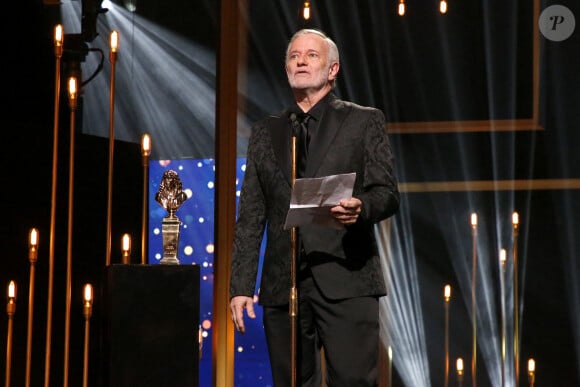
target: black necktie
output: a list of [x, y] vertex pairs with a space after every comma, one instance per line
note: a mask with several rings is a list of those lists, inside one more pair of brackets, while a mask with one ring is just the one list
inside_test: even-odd
[[305, 114], [300, 117], [300, 128], [298, 137], [297, 156], [298, 163], [297, 168], [297, 175], [299, 178], [304, 176], [305, 171], [306, 167], [306, 163], [308, 154], [309, 137], [308, 126], [308, 122], [310, 118], [309, 114]]

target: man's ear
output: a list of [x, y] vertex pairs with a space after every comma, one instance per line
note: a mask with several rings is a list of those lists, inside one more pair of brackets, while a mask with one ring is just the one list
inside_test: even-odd
[[338, 62], [335, 62], [330, 66], [329, 71], [328, 77], [330, 80], [334, 80], [336, 78], [340, 67]]

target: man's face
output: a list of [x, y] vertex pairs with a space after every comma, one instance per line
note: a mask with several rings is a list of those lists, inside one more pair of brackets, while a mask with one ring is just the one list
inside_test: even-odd
[[292, 42], [286, 60], [286, 70], [289, 82], [292, 89], [307, 90], [305, 89], [319, 90], [327, 86], [331, 87], [329, 82], [335, 78], [338, 67], [338, 63], [330, 64], [328, 61], [328, 46], [321, 36], [313, 34], [306, 34], [298, 37]]

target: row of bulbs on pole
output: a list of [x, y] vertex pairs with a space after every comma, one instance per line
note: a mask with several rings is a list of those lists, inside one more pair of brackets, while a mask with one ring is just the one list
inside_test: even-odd
[[[302, 9], [302, 16], [304, 20], [309, 20], [311, 17], [311, 8], [310, 1], [304, 1]], [[400, 16], [404, 16], [406, 12], [406, 7], [405, 0], [399, 0], [397, 11]], [[448, 9], [448, 4], [446, 0], [439, 0], [439, 12], [442, 14], [446, 14]]]

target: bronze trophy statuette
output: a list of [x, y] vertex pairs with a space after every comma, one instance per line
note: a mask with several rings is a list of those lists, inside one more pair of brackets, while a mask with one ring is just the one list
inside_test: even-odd
[[177, 257], [177, 253], [179, 244], [180, 220], [175, 214], [178, 209], [188, 198], [185, 192], [182, 191], [182, 183], [178, 173], [172, 170], [168, 170], [163, 174], [159, 189], [155, 196], [155, 200], [166, 210], [168, 211], [168, 215], [163, 219], [162, 223], [163, 257], [160, 262], [162, 264], [178, 264], [180, 263]]

